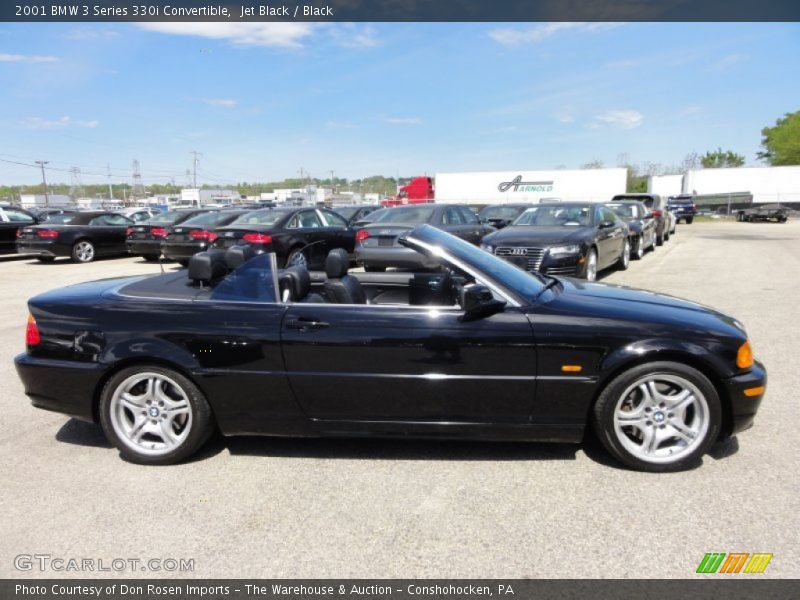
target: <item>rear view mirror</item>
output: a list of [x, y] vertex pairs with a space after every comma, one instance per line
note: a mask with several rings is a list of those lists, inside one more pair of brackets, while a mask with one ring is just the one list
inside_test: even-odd
[[599, 227], [600, 229], [604, 229], [609, 228], [614, 226], [616, 224], [612, 221], [607, 220], [605, 221], [600, 222]]
[[465, 286], [461, 289], [459, 301], [464, 313], [459, 319], [464, 322], [476, 320], [488, 317], [502, 311], [506, 304], [506, 302], [495, 299], [490, 289], [484, 285], [480, 284], [473, 284]]

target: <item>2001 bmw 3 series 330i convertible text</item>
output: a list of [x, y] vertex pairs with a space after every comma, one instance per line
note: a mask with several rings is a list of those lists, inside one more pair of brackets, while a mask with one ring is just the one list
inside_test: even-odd
[[531, 274], [441, 230], [423, 224], [405, 235], [402, 243], [423, 255], [427, 271], [348, 274], [348, 253], [336, 248], [327, 256], [325, 273], [309, 273], [303, 264], [279, 270], [273, 253], [258, 254], [246, 245], [195, 254], [187, 269], [154, 276], [99, 281], [67, 287], [31, 298], [26, 352], [15, 359], [18, 372], [34, 405], [99, 423], [125, 459], [144, 464], [170, 464], [193, 455], [217, 426], [224, 435], [249, 434], [307, 436], [391, 436], [496, 440], [581, 442], [587, 427], [592, 427], [608, 451], [630, 468], [670, 472], [694, 466], [714, 441], [750, 427], [765, 390], [766, 372], [753, 357], [744, 327], [733, 318], [692, 302], [618, 286]]

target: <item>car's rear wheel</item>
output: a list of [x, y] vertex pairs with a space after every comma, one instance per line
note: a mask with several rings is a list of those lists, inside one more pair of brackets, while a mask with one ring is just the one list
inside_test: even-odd
[[597, 251], [593, 248], [591, 248], [587, 253], [584, 264], [582, 277], [588, 281], [595, 281], [597, 274]]
[[685, 223], [688, 225], [692, 224], [693, 222], [693, 217], [689, 217], [685, 219]]
[[153, 365], [140, 365], [121, 370], [106, 383], [100, 397], [100, 418], [102, 426], [109, 441], [115, 445], [125, 459], [139, 464], [160, 465], [176, 463], [189, 457], [204, 444], [213, 431], [213, 420], [210, 406], [201, 392], [189, 379], [171, 369]]
[[157, 254], [146, 254], [148, 255], [143, 255], [144, 260], [148, 262], [155, 262], [159, 261], [161, 255]]
[[634, 239], [632, 247], [632, 258], [636, 260], [641, 260], [643, 257], [645, 252], [644, 241], [643, 237], [637, 235]]
[[286, 262], [286, 267], [299, 266], [304, 266], [308, 267], [308, 260], [305, 254], [301, 248], [296, 248], [291, 251], [288, 256]]
[[634, 469], [655, 472], [681, 471], [694, 465], [719, 435], [722, 413], [719, 397], [712, 383], [699, 371], [682, 363], [670, 362], [655, 362], [637, 366], [619, 375], [603, 390], [594, 407], [594, 421], [596, 433], [607, 450], [622, 463]]
[[95, 257], [95, 247], [89, 240], [80, 240], [73, 245], [71, 256], [72, 262], [83, 263], [88, 263], [93, 261]]
[[617, 264], [617, 269], [623, 271], [628, 269], [630, 263], [631, 251], [631, 246], [630, 241], [627, 237], [624, 242], [623, 249], [620, 257]]

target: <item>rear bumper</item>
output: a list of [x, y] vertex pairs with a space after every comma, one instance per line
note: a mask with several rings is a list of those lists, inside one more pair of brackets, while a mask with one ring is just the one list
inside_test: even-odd
[[34, 407], [66, 414], [87, 421], [95, 421], [94, 408], [94, 394], [105, 371], [105, 366], [95, 363], [38, 358], [23, 352], [15, 358], [15, 366], [18, 374], [23, 383], [26, 394]]
[[767, 386], [767, 373], [762, 363], [756, 361], [752, 369], [746, 373], [733, 377], [722, 382], [726, 389], [730, 400], [731, 412], [730, 434], [734, 434], [745, 430], [752, 426], [756, 414], [763, 398], [764, 392], [751, 396], [746, 395], [744, 391]]
[[162, 240], [128, 240], [126, 243], [126, 247], [129, 254], [140, 255], [160, 255], [162, 247]]
[[71, 256], [71, 248], [49, 240], [37, 241], [32, 240], [30, 241], [18, 241], [16, 244], [16, 251], [18, 254], [35, 255], [46, 257]]
[[414, 250], [404, 247], [365, 247], [357, 247], [355, 252], [356, 262], [360, 265], [373, 267], [422, 268], [435, 268], [437, 264]]
[[188, 260], [196, 253], [209, 249], [209, 244], [205, 242], [164, 242], [160, 248], [165, 258], [171, 260]]

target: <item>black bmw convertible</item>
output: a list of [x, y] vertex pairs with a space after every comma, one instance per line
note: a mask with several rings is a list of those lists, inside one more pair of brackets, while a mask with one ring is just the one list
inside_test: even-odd
[[195, 454], [216, 427], [225, 435], [249, 434], [291, 436], [382, 436], [531, 441], [581, 442], [590, 426], [611, 454], [630, 468], [670, 472], [694, 466], [714, 441], [750, 427], [766, 389], [766, 369], [754, 359], [745, 329], [736, 319], [696, 303], [634, 289], [530, 273], [432, 226], [419, 226], [403, 237], [403, 244], [440, 265], [438, 272], [349, 273], [347, 251], [334, 248], [325, 259], [325, 274], [310, 274], [302, 264], [279, 270], [275, 253], [256, 254], [250, 245], [199, 253], [191, 259], [188, 270], [74, 285], [31, 298], [25, 350], [15, 364], [33, 405], [99, 423], [125, 459], [144, 464], [171, 464]]

